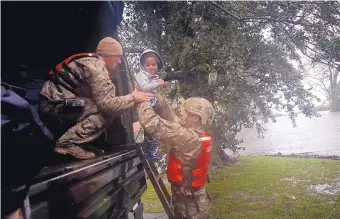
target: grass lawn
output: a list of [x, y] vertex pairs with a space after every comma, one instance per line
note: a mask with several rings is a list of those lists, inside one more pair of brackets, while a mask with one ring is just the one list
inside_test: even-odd
[[[339, 190], [340, 182], [340, 161], [334, 160], [273, 157], [261, 157], [240, 157], [238, 163], [230, 167], [226, 167], [222, 169], [215, 170], [210, 173], [211, 183], [207, 184], [206, 188], [211, 196], [214, 206], [209, 218], [245, 218], [250, 219], [254, 218], [265, 219], [269, 218], [324, 219], [340, 219], [340, 194]], [[146, 212], [164, 212], [162, 206], [155, 193], [150, 183], [147, 190], [142, 198]], [[314, 184], [326, 184], [326, 183], [334, 187], [322, 187], [331, 191], [337, 191], [336, 195], [316, 193], [312, 191], [310, 186]]]

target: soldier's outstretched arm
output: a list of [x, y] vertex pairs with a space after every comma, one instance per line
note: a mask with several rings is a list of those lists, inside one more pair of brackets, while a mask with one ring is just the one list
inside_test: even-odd
[[119, 97], [115, 95], [115, 88], [113, 84], [108, 75], [108, 72], [103, 61], [99, 60], [90, 60], [82, 61], [78, 60], [77, 63], [78, 67], [82, 69], [84, 73], [83, 78], [88, 84], [91, 90], [93, 98], [97, 106], [100, 111], [106, 114], [115, 113], [126, 109], [133, 106], [134, 100], [131, 95], [119, 96]]
[[157, 96], [157, 103], [154, 108], [157, 114], [162, 118], [169, 121], [174, 121], [178, 122], [179, 120], [177, 116], [176, 116], [174, 112], [166, 102], [164, 98], [161, 94], [158, 93]]
[[158, 115], [156, 114], [151, 106], [150, 102], [143, 102], [136, 105], [137, 112], [139, 119], [139, 121], [143, 128], [155, 138], [164, 144], [171, 147], [175, 154], [180, 154], [179, 158], [183, 161], [187, 161], [192, 160], [193, 157], [197, 157], [201, 150], [200, 144], [200, 136], [193, 130], [182, 127], [178, 122], [170, 121], [163, 119]]

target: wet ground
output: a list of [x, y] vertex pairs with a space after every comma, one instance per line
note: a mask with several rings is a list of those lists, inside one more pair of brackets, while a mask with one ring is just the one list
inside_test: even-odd
[[166, 214], [158, 213], [144, 213], [143, 215], [143, 219], [168, 219], [167, 215]]
[[330, 184], [319, 184], [311, 185], [310, 187], [310, 191], [313, 193], [318, 193], [328, 195], [335, 195], [340, 196], [340, 180], [339, 182], [335, 182]]
[[239, 154], [244, 156], [251, 155], [270, 155], [280, 153], [284, 155], [293, 154], [304, 154], [328, 156], [335, 155], [340, 156], [340, 113], [320, 112], [321, 117], [315, 118], [308, 118], [301, 114], [299, 114], [296, 120], [298, 126], [294, 128], [289, 117], [287, 116], [276, 117], [277, 123], [270, 122], [262, 126], [268, 131], [264, 131], [264, 138], [258, 137], [256, 128], [243, 130], [239, 133], [238, 138], [242, 138], [245, 142], [238, 146], [245, 147], [245, 150], [239, 151]]
[[[264, 138], [258, 137], [256, 128], [250, 129], [244, 129], [238, 136], [238, 138], [243, 138], [244, 142], [240, 146], [245, 147], [245, 150], [241, 150], [239, 154], [244, 156], [251, 155], [272, 155], [280, 153], [283, 155], [297, 154], [329, 156], [335, 155], [340, 156], [340, 113], [320, 112], [321, 117], [309, 119], [301, 114], [299, 114], [296, 120], [298, 126], [294, 128], [289, 117], [288, 116], [276, 117], [277, 122], [275, 123], [270, 122], [263, 125], [266, 130], [264, 133]], [[340, 175], [339, 177], [339, 181], [329, 184], [311, 184], [309, 188], [311, 194], [340, 195]], [[153, 213], [144, 213], [144, 219], [165, 219], [169, 218], [165, 214]], [[282, 180], [287, 180], [293, 183], [299, 183], [301, 180], [293, 178], [286, 178]], [[290, 199], [296, 199], [293, 195]]]
[[[167, 215], [163, 213], [143, 213], [143, 219], [168, 219]], [[132, 213], [129, 213], [128, 218], [129, 219], [134, 219], [134, 217]]]

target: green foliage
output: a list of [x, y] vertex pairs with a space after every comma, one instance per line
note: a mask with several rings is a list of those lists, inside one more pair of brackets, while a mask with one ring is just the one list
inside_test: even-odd
[[[310, 58], [313, 64], [320, 64], [328, 68], [327, 74], [329, 95], [331, 111], [340, 111], [340, 85], [338, 76], [340, 71], [340, 51], [339, 47], [340, 37], [340, 5], [339, 1], [319, 1], [317, 2], [294, 2], [293, 4], [290, 2], [274, 2], [268, 3], [262, 12], [271, 17], [275, 20], [268, 20], [267, 24], [274, 30], [272, 35], [276, 42], [287, 45], [290, 44], [297, 48], [306, 56]], [[324, 82], [322, 87], [324, 89]], [[258, 14], [258, 12], [253, 13]]]
[[[295, 111], [299, 110], [309, 117], [318, 115], [314, 112], [312, 101], [315, 97], [309, 91], [305, 90], [301, 83], [303, 70], [292, 67], [291, 60], [299, 60], [294, 43], [288, 40], [280, 28], [268, 21], [260, 22], [242, 22], [223, 13], [220, 8], [210, 2], [127, 2], [127, 10], [130, 16], [123, 24], [121, 34], [125, 45], [138, 45], [138, 48], [154, 48], [161, 54], [168, 69], [180, 70], [182, 72], [178, 90], [166, 92], [173, 98], [178, 91], [185, 99], [192, 96], [200, 96], [208, 99], [214, 104], [216, 111], [216, 118], [213, 128], [214, 142], [222, 148], [229, 148], [237, 152], [240, 141], [235, 139], [236, 134], [244, 127], [252, 127], [260, 116], [266, 121], [273, 117], [273, 110], [283, 110], [288, 111], [294, 124], [296, 115]], [[247, 2], [238, 2], [228, 3], [224, 2], [222, 6], [228, 8], [233, 4], [239, 14], [262, 10], [266, 13], [273, 11], [270, 15], [274, 18], [287, 8], [287, 16], [297, 15], [301, 4], [286, 6], [286, 3]], [[263, 31], [271, 25], [272, 40], [264, 36]], [[139, 53], [132, 53], [130, 59], [131, 60]], [[214, 74], [216, 75], [215, 80], [208, 79]], [[332, 45], [338, 45], [332, 41]]]

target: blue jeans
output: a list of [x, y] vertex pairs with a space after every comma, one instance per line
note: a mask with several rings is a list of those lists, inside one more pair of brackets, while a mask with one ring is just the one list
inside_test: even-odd
[[143, 147], [144, 156], [147, 158], [155, 159], [159, 159], [160, 157], [160, 155], [158, 153], [158, 144], [159, 144], [158, 140], [150, 140], [146, 137], [145, 136]]
[[151, 106], [155, 106], [157, 102], [157, 97], [155, 96], [149, 101], [151, 102]]

